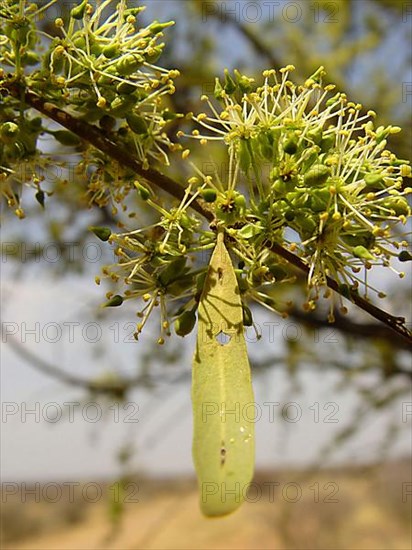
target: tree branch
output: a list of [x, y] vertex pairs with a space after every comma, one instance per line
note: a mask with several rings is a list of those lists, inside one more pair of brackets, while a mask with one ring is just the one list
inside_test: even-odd
[[[167, 176], [152, 168], [145, 170], [140, 162], [109, 138], [98, 128], [86, 122], [76, 118], [29, 90], [22, 90], [21, 85], [14, 81], [3, 84], [3, 88], [18, 99], [24, 98], [25, 103], [61, 125], [109, 156], [116, 161], [126, 166], [150, 183], [155, 185], [180, 200], [184, 197], [185, 190], [183, 186]], [[350, 300], [367, 313], [390, 328], [412, 348], [412, 333], [407, 329], [404, 318], [393, 316], [369, 302], [353, 290], [349, 290]], [[271, 250], [305, 273], [309, 273], [309, 266], [301, 259], [277, 243], [271, 243]], [[209, 221], [214, 220], [214, 215], [204, 200], [196, 199], [190, 204], [194, 209]], [[327, 276], [327, 286], [346, 298], [338, 284], [339, 283]]]
[[115, 380], [91, 380], [75, 376], [61, 369], [56, 367], [30, 351], [17, 340], [8, 334], [6, 338], [7, 343], [16, 354], [37, 370], [48, 376], [58, 380], [66, 384], [82, 388], [92, 393], [107, 395], [111, 395], [117, 398], [121, 399], [125, 397], [127, 391], [136, 386], [143, 384], [146, 380], [146, 374], [128, 378], [120, 377]]

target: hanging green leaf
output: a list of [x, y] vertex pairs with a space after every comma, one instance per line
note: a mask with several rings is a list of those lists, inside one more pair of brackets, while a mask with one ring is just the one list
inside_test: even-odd
[[244, 334], [242, 305], [237, 281], [231, 260], [223, 240], [223, 233], [219, 233], [216, 246], [212, 255], [199, 304], [197, 345], [193, 363], [192, 394], [194, 423], [193, 456], [199, 484], [201, 509], [206, 516], [222, 516], [235, 511], [242, 502], [253, 476], [254, 466], [254, 399], [246, 344]]

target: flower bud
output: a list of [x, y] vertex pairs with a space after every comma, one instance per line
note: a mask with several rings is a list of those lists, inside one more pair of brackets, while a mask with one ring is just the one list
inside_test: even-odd
[[223, 88], [218, 78], [216, 77], [215, 79], [214, 96], [217, 100], [221, 100], [223, 96]]
[[317, 212], [321, 212], [325, 211], [329, 202], [330, 198], [330, 194], [328, 189], [323, 188], [319, 189], [314, 189], [310, 194], [308, 203], [312, 211]]
[[127, 76], [133, 73], [143, 65], [144, 59], [141, 55], [137, 54], [128, 54], [120, 59], [115, 66], [118, 74], [123, 76]]
[[357, 257], [364, 260], [375, 260], [376, 258], [370, 253], [368, 249], [361, 245], [359, 245], [353, 248], [353, 255]]
[[184, 311], [175, 321], [174, 326], [176, 334], [183, 337], [190, 333], [193, 329], [196, 323], [196, 314], [192, 311]]
[[384, 189], [385, 185], [384, 179], [382, 175], [377, 173], [369, 173], [364, 176], [364, 180], [367, 187], [368, 191]]
[[224, 72], [225, 76], [224, 91], [229, 95], [233, 94], [236, 91], [237, 87], [236, 83], [230, 75], [228, 69], [225, 69]]
[[403, 262], [412, 261], [412, 256], [408, 251], [404, 250], [400, 252], [398, 256], [399, 261]]
[[103, 307], [116, 307], [121, 306], [124, 300], [123, 297], [119, 295], [114, 295], [109, 301], [104, 304], [103, 303]]
[[217, 196], [216, 192], [214, 189], [210, 188], [206, 188], [201, 191], [201, 194], [203, 198], [206, 202], [211, 203], [215, 201]]
[[317, 128], [309, 131], [306, 135], [306, 137], [312, 141], [317, 145], [320, 145], [322, 140], [323, 132], [321, 126]]
[[40, 188], [35, 195], [35, 197], [39, 204], [43, 207], [44, 207], [45, 201], [45, 193]]
[[147, 130], [148, 130], [146, 122], [143, 117], [140, 116], [134, 113], [129, 113], [131, 114], [126, 115], [126, 120], [129, 126], [134, 133], [139, 134], [147, 134]]
[[283, 149], [286, 153], [291, 155], [295, 154], [298, 148], [298, 140], [297, 136], [293, 133], [293, 134], [289, 136], [283, 144]]
[[121, 50], [120, 46], [118, 42], [113, 42], [103, 47], [101, 52], [106, 58], [111, 59], [119, 56], [121, 52]]
[[136, 86], [133, 85], [127, 82], [121, 81], [116, 87], [116, 91], [121, 95], [127, 95], [131, 94], [136, 91]]
[[304, 179], [305, 184], [309, 186], [320, 185], [324, 184], [327, 180], [331, 174], [330, 170], [327, 166], [320, 164], [316, 164], [311, 167], [309, 171], [305, 174]]
[[78, 20], [82, 19], [84, 15], [88, 0], [84, 0], [77, 6], [76, 6], [71, 10], [70, 15], [71, 18]]
[[236, 69], [234, 69], [234, 72], [239, 88], [242, 93], [250, 93], [253, 89], [253, 85], [254, 79], [246, 76], [242, 74]]
[[107, 227], [91, 226], [90, 225], [89, 230], [91, 231], [101, 240], [105, 242], [106, 240], [107, 242], [112, 233], [111, 229]]
[[343, 241], [352, 247], [360, 246], [360, 245], [368, 249], [370, 249], [374, 244], [376, 239], [372, 232], [366, 230], [364, 231], [360, 231], [353, 234], [343, 234], [342, 237]]
[[150, 193], [148, 189], [144, 186], [138, 182], [135, 182], [135, 187], [139, 193], [142, 200], [146, 201], [149, 199], [150, 195]]
[[156, 19], [148, 28], [152, 34], [157, 34], [161, 32], [166, 28], [171, 26], [175, 24], [175, 22], [174, 21], [170, 21], [165, 23], [159, 23]]

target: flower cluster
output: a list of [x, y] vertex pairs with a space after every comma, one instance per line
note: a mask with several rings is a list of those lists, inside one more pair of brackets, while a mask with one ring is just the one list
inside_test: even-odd
[[[170, 336], [170, 318], [175, 317], [175, 329], [182, 337], [193, 329], [196, 319], [196, 313], [206, 271], [205, 265], [195, 266], [196, 254], [214, 246], [215, 240], [215, 233], [201, 230], [199, 221], [193, 215], [189, 216], [187, 210], [198, 195], [201, 188], [192, 193], [192, 188], [198, 185], [197, 178], [190, 178], [184, 199], [177, 206], [167, 210], [154, 200], [148, 188], [136, 181], [135, 186], [142, 199], [155, 210], [158, 216], [158, 221], [149, 226], [119, 234], [112, 233], [109, 228], [92, 228], [98, 237], [115, 245], [115, 253], [118, 258], [117, 264], [103, 268], [103, 275], [116, 283], [121, 279], [126, 287], [122, 296], [109, 292], [107, 306], [120, 306], [125, 299], [140, 299], [144, 307], [138, 312], [139, 321], [136, 326], [135, 338], [139, 337], [151, 313], [156, 307], [160, 305], [160, 334], [157, 342], [163, 344], [166, 336]], [[100, 285], [100, 277], [96, 281]]]
[[[399, 250], [408, 245], [393, 233], [393, 227], [398, 224], [404, 225], [411, 212], [406, 197], [412, 190], [402, 182], [412, 174], [408, 161], [399, 159], [386, 149], [387, 137], [400, 131], [399, 127], [375, 127], [373, 120], [376, 115], [371, 111], [365, 113], [361, 105], [349, 101], [344, 93], [335, 92], [334, 85], [321, 85], [324, 72], [322, 66], [300, 87], [289, 80], [292, 65], [278, 71], [265, 70], [263, 86], [257, 87], [254, 80], [236, 71], [233, 78], [226, 70], [224, 83], [217, 80], [214, 95], [223, 107], [217, 108], [207, 96], [202, 96], [209, 106], [210, 114], [202, 113], [194, 117], [204, 132], [194, 129], [191, 136], [205, 146], [212, 140], [221, 142], [228, 148], [229, 172], [225, 185], [217, 178], [208, 177], [209, 186], [203, 191], [204, 196], [214, 207], [216, 218], [224, 223], [234, 242], [232, 249], [248, 266], [254, 268], [259, 256], [264, 270], [270, 277], [270, 271], [265, 258], [272, 243], [286, 245], [310, 266], [308, 281], [311, 292], [307, 307], [313, 308], [328, 275], [354, 291], [364, 282], [367, 292], [366, 270], [377, 264], [394, 269], [390, 264], [391, 257], [398, 256], [402, 261], [409, 253]], [[363, 279], [359, 273], [363, 267], [366, 271]]]
[[[143, 28], [138, 27], [138, 17], [144, 7], [128, 8], [126, 0], [97, 2], [94, 6], [85, 0], [72, 8], [67, 19], [57, 18], [54, 23], [57, 36], [50, 36], [35, 25], [44, 11], [58, 1], [54, 0], [40, 8], [23, 0], [19, 2], [2, 2], [0, 16], [5, 23], [0, 38], [0, 57], [2, 64], [14, 68], [13, 76], [0, 73], [0, 82], [12, 79], [75, 117], [97, 125], [104, 134], [111, 137], [118, 144], [131, 151], [145, 169], [152, 162], [169, 163], [167, 151], [181, 148], [171, 142], [165, 130], [166, 125], [178, 116], [170, 110], [167, 97], [175, 91], [173, 79], [179, 75], [178, 70], [167, 70], [155, 65], [165, 46], [161, 41], [163, 31], [174, 22], [160, 23], [156, 21]], [[47, 134], [66, 147], [72, 146], [82, 150], [85, 157], [80, 165], [90, 182], [89, 198], [101, 206], [117, 196], [120, 203], [125, 197], [133, 184], [132, 174], [121, 174], [131, 181], [124, 185], [107, 170], [101, 168], [106, 164], [97, 150], [82, 143], [79, 137], [68, 131], [45, 125], [41, 118], [33, 118], [18, 98], [10, 96], [0, 106], [0, 138], [5, 146], [1, 156], [2, 192], [11, 206], [17, 207], [16, 213], [23, 215], [20, 200], [22, 181], [17, 177], [12, 178], [15, 168], [23, 161], [38, 160], [37, 142], [40, 135]], [[41, 57], [34, 49], [39, 41], [48, 48]], [[26, 182], [33, 185], [31, 172]]]

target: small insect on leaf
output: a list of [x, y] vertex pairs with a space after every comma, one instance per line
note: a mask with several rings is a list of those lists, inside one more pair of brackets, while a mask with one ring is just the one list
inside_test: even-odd
[[200, 491], [200, 503], [202, 512], [207, 516], [221, 516], [234, 512], [241, 504], [254, 472], [254, 428], [253, 415], [247, 413], [254, 401], [250, 370], [244, 333], [242, 303], [234, 269], [223, 239], [223, 233], [219, 233], [216, 246], [212, 255], [199, 304], [197, 345], [193, 362], [192, 395], [194, 422], [193, 455]]

